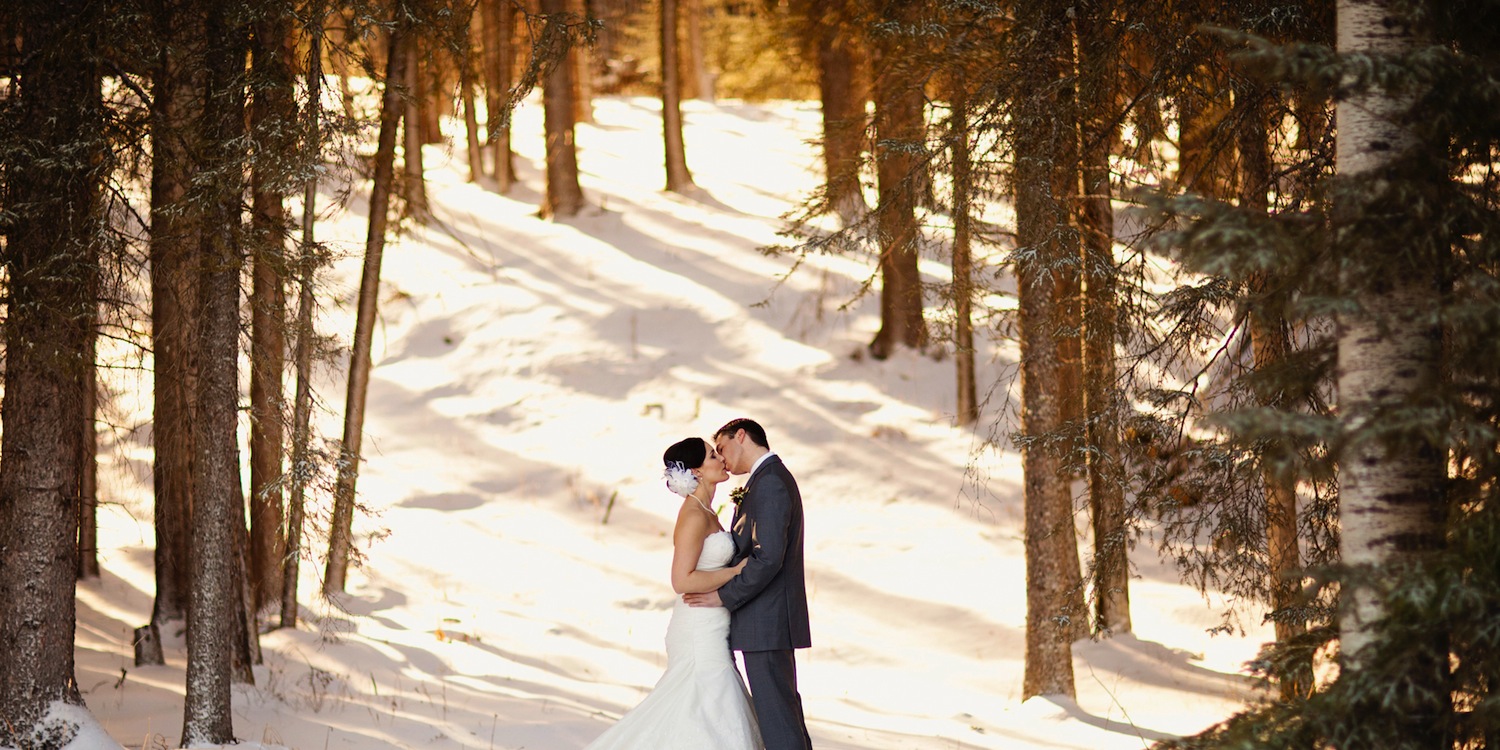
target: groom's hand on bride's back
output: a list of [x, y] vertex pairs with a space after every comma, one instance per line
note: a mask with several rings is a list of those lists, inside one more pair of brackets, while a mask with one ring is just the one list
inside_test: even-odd
[[723, 607], [722, 602], [716, 590], [704, 593], [691, 593], [682, 595], [684, 600], [688, 605], [695, 607]]

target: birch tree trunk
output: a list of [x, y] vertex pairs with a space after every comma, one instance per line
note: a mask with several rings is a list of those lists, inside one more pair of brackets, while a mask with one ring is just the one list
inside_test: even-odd
[[245, 11], [238, 3], [207, 0], [204, 27], [207, 47], [202, 128], [205, 163], [199, 177], [207, 212], [199, 255], [198, 278], [202, 291], [202, 323], [198, 332], [202, 360], [195, 445], [196, 461], [192, 523], [191, 560], [194, 573], [188, 613], [187, 665], [182, 746], [234, 742], [231, 714], [232, 664], [240, 633], [235, 623], [241, 591], [237, 570], [243, 563], [237, 538], [244, 530], [244, 502], [241, 494], [238, 428], [239, 382], [238, 361], [240, 278], [243, 251], [240, 246], [242, 177], [245, 97], [243, 67], [249, 39], [236, 24]]
[[369, 222], [353, 345], [350, 361], [343, 434], [335, 490], [335, 502], [330, 532], [330, 544], [324, 582], [324, 594], [342, 593], [345, 589], [347, 570], [352, 549], [352, 520], [361, 452], [364, 415], [371, 362], [373, 331], [376, 317], [382, 258], [394, 172], [394, 150], [404, 108], [397, 82], [405, 80], [412, 53], [405, 14], [398, 12], [398, 19], [389, 35], [385, 84], [370, 204]]
[[[1420, 260], [1420, 249], [1389, 245], [1397, 231], [1373, 239], [1365, 206], [1352, 204], [1335, 214], [1334, 233], [1366, 232], [1364, 241], [1345, 240], [1341, 287], [1359, 309], [1337, 317], [1337, 374], [1338, 408], [1345, 444], [1339, 456], [1341, 554], [1344, 564], [1361, 569], [1377, 568], [1441, 545], [1444, 506], [1441, 491], [1444, 470], [1441, 451], [1418, 435], [1399, 434], [1382, 419], [1382, 411], [1418, 402], [1423, 393], [1439, 386], [1440, 333], [1436, 316], [1440, 288], [1434, 259]], [[1375, 86], [1347, 97], [1337, 105], [1337, 163], [1341, 175], [1375, 194], [1364, 199], [1379, 200], [1400, 180], [1412, 177], [1394, 172], [1421, 147], [1413, 133], [1401, 124], [1415, 97]], [[1339, 52], [1396, 56], [1414, 51], [1418, 44], [1410, 24], [1399, 16], [1395, 0], [1340, 0], [1336, 8]], [[1383, 605], [1367, 586], [1350, 590], [1339, 626], [1346, 668], [1358, 669], [1361, 649], [1370, 641], [1369, 627], [1383, 615]]]
[[665, 152], [666, 190], [681, 193], [689, 191], [694, 184], [686, 162], [681, 109], [681, 89], [678, 34], [678, 0], [660, 0], [660, 41], [661, 93]]
[[[74, 678], [75, 593], [78, 552], [80, 409], [92, 360], [89, 346], [97, 302], [98, 254], [96, 239], [103, 231], [98, 200], [105, 174], [104, 121], [99, 64], [93, 58], [99, 6], [82, 0], [27, 1], [11, 9], [27, 51], [11, 84], [19, 87], [12, 102], [16, 139], [3, 157], [5, 203], [28, 208], [10, 213], [3, 259], [7, 296], [3, 325], [5, 392], [0, 408], [0, 589], [0, 745], [34, 748], [32, 736], [52, 702], [83, 703]], [[51, 750], [61, 745], [55, 740], [42, 746]]]

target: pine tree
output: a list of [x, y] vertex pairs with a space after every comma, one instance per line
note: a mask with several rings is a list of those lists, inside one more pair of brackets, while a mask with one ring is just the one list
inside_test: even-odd
[[551, 217], [567, 217], [575, 215], [584, 207], [584, 197], [579, 183], [575, 135], [575, 113], [571, 66], [567, 64], [567, 52], [572, 46], [569, 30], [575, 19], [567, 10], [567, 0], [541, 0], [540, 8], [545, 20], [542, 38], [536, 45], [540, 57], [547, 60], [542, 74], [546, 149], [546, 196], [542, 214]]
[[5, 397], [0, 408], [3, 441], [0, 445], [0, 646], [0, 744], [16, 747], [62, 748], [72, 737], [71, 727], [42, 725], [50, 703], [83, 704], [74, 678], [75, 578], [78, 564], [81, 410], [93, 363], [91, 345], [96, 306], [100, 245], [105, 223], [99, 197], [109, 168], [108, 149], [101, 137], [105, 121], [98, 50], [101, 6], [79, 0], [59, 2], [21, 2], [9, 8], [27, 53], [13, 75], [14, 95], [0, 105], [0, 204], [6, 205], [4, 266], [7, 290], [4, 342]]
[[681, 73], [679, 59], [679, 9], [677, 0], [660, 0], [660, 63], [662, 72], [661, 94], [665, 151], [666, 187], [668, 191], [681, 193], [688, 192], [693, 186], [693, 181], [686, 162], [681, 105]]

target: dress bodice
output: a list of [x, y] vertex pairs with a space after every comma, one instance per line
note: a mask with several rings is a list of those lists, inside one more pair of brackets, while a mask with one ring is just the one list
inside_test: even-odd
[[733, 537], [730, 531], [719, 531], [706, 536], [697, 566], [698, 570], [710, 571], [724, 568], [733, 557], [735, 550]]

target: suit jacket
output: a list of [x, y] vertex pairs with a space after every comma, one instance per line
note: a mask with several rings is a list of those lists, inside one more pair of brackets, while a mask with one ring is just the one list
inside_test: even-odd
[[810, 647], [810, 631], [804, 572], [803, 509], [800, 495], [795, 479], [777, 455], [765, 460], [750, 478], [742, 502], [736, 510], [731, 525], [736, 547], [735, 563], [748, 556], [750, 560], [742, 572], [719, 589], [720, 599], [731, 612], [729, 643], [732, 649], [743, 651], [787, 650]]

